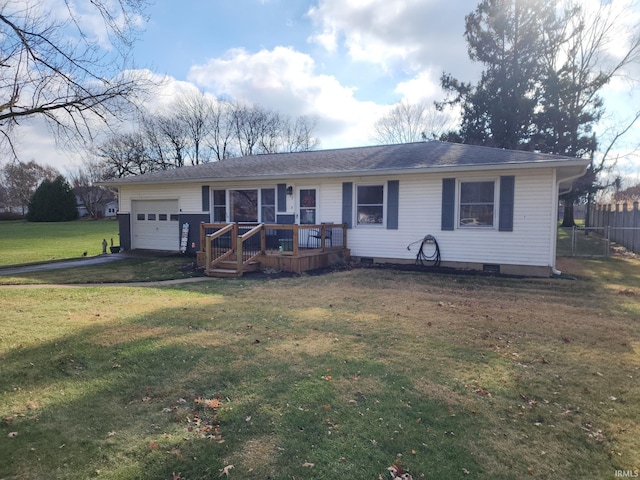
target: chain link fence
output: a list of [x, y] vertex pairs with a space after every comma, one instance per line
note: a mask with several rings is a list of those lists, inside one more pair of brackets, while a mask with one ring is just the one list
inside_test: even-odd
[[589, 227], [575, 226], [571, 228], [559, 227], [558, 236], [557, 255], [562, 256], [587, 257], [601, 257], [608, 258], [611, 253], [612, 246], [619, 245], [630, 251], [637, 253], [640, 248], [640, 244], [635, 243], [634, 239], [640, 236], [640, 228], [636, 227]]

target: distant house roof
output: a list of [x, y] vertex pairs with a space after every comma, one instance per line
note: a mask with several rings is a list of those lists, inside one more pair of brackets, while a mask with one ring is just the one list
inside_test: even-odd
[[356, 174], [378, 175], [428, 171], [453, 171], [468, 168], [478, 169], [515, 168], [538, 166], [575, 167], [582, 169], [588, 164], [588, 160], [538, 153], [434, 141], [414, 143], [289, 153], [263, 154], [228, 159], [221, 161], [154, 172], [136, 176], [117, 179], [104, 183], [115, 185], [169, 183], [184, 183], [207, 181], [255, 180], [276, 178], [335, 177]]

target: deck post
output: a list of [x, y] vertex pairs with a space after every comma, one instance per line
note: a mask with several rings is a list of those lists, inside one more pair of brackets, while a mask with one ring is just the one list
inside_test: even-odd
[[236, 237], [237, 239], [236, 247], [237, 263], [237, 271], [241, 274], [243, 270], [243, 239], [240, 235]]
[[208, 271], [211, 266], [211, 260], [212, 262], [211, 255], [211, 243], [210, 239], [205, 236], [204, 235], [205, 240], [204, 243], [206, 255], [205, 256], [205, 271]]
[[299, 250], [298, 252], [299, 247], [298, 243], [299, 235], [299, 227], [298, 225], [294, 225], [293, 232], [293, 253], [294, 257], [299, 255]]
[[346, 224], [342, 224], [343, 235], [342, 239], [343, 244], [343, 248], [346, 248], [348, 244], [347, 241], [347, 232], [348, 230]]
[[204, 247], [206, 239], [206, 231], [204, 222], [200, 222], [200, 242], [199, 247], [200, 245], [200, 251], [206, 250], [205, 249], [205, 247]]

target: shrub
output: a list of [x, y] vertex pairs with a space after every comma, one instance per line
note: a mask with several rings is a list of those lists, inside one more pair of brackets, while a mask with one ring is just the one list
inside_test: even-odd
[[58, 176], [53, 181], [45, 179], [37, 189], [33, 195], [29, 204], [29, 210], [26, 217], [28, 221], [35, 222], [57, 222], [74, 220], [78, 218], [78, 212], [76, 204], [76, 197], [67, 181], [62, 176]]
[[24, 217], [21, 213], [13, 212], [0, 212], [0, 221], [13, 221], [20, 220], [24, 219]]

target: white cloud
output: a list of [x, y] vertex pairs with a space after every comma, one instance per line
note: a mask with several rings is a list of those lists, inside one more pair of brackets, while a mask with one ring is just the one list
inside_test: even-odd
[[310, 9], [307, 14], [314, 24], [323, 33], [309, 38], [323, 46], [337, 44], [341, 39], [352, 60], [375, 63], [389, 71], [395, 67], [408, 72], [416, 72], [430, 66], [451, 71], [456, 75], [468, 76], [473, 74], [474, 69], [469, 67], [463, 36], [464, 30], [464, 16], [475, 8], [475, 1], [458, 2], [434, 0], [398, 0], [393, 2], [386, 0], [319, 0], [318, 6]]
[[400, 82], [396, 87], [396, 91], [402, 95], [403, 99], [413, 103], [424, 101], [431, 102], [435, 100], [442, 100], [441, 96], [442, 92], [439, 82], [439, 76], [441, 72], [437, 72], [432, 69], [426, 69], [411, 79], [404, 82]]
[[318, 119], [317, 134], [322, 141], [322, 148], [367, 144], [372, 124], [382, 111], [381, 107], [370, 101], [358, 101], [354, 95], [355, 89], [341, 84], [334, 76], [316, 73], [315, 61], [308, 55], [287, 47], [277, 47], [272, 50], [262, 50], [252, 54], [243, 49], [230, 49], [223, 57], [209, 60], [206, 64], [193, 66], [189, 72], [188, 79], [215, 95], [227, 95], [234, 99], [245, 100], [292, 116], [313, 115]]

